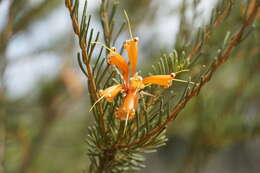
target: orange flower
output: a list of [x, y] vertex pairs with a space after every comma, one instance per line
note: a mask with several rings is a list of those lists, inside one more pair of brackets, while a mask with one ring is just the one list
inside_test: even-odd
[[139, 94], [140, 90], [144, 88], [146, 85], [155, 84], [163, 86], [167, 88], [171, 86], [172, 82], [176, 75], [172, 73], [168, 75], [156, 75], [144, 78], [138, 75], [136, 68], [138, 60], [138, 44], [139, 40], [137, 37], [126, 41], [123, 47], [126, 49], [129, 59], [129, 67], [126, 60], [117, 52], [115, 48], [109, 49], [108, 60], [108, 64], [115, 65], [118, 70], [122, 73], [124, 84], [120, 84], [114, 85], [104, 90], [100, 91], [100, 97], [105, 99], [111, 103], [115, 97], [121, 92], [119, 91], [124, 91], [127, 95], [123, 98], [123, 102], [119, 108], [118, 107], [115, 113], [115, 117], [120, 120], [131, 120], [135, 118], [135, 114], [138, 106], [138, 102]]

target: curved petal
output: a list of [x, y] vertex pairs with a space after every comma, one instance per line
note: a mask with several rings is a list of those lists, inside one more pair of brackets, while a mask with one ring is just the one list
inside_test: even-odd
[[131, 66], [132, 77], [135, 74], [136, 70], [137, 63], [138, 59], [138, 43], [139, 39], [136, 37], [130, 40], [127, 40], [124, 45], [124, 47], [126, 50], [128, 54], [129, 59]]
[[112, 64], [116, 66], [121, 72], [126, 83], [128, 83], [128, 65], [125, 59], [118, 53], [114, 51], [110, 51], [110, 53], [108, 55], [108, 64]]
[[144, 78], [143, 80], [143, 84], [155, 84], [163, 86], [167, 88], [171, 86], [172, 82], [172, 80], [175, 78], [175, 74], [173, 73], [169, 75], [156, 75]]
[[100, 97], [103, 98], [103, 97], [107, 99], [107, 101], [112, 102], [114, 98], [118, 95], [121, 90], [122, 92], [123, 86], [124, 85], [119, 84], [118, 85], [114, 85], [110, 87], [105, 89], [106, 90], [101, 90], [99, 93]]

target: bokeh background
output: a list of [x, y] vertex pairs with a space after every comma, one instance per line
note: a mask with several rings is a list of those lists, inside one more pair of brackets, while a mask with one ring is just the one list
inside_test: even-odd
[[[68, 173], [82, 172], [88, 165], [85, 140], [87, 128], [92, 122], [85, 76], [80, 72], [76, 58], [76, 53], [78, 49], [77, 41], [73, 33], [70, 18], [63, 0], [0, 0], [0, 112], [1, 118], [0, 125], [0, 159], [1, 163], [0, 172], [21, 173], [55, 173], [59, 172]], [[260, 12], [254, 24], [255, 28], [244, 42], [233, 52], [232, 57], [216, 74], [210, 83], [205, 86], [199, 96], [191, 101], [178, 118], [168, 128], [169, 142], [155, 153], [146, 155], [146, 160], [147, 167], [139, 172], [167, 172], [185, 173], [202, 172], [213, 173], [217, 172], [256, 173], [260, 171], [260, 77], [260, 23]], [[211, 11], [219, 1], [215, 0], [208, 1], [204, 0], [199, 1], [185, 0], [136, 0], [126, 1], [120, 0], [117, 21], [124, 21], [122, 9], [126, 9], [129, 14], [133, 31], [140, 39], [140, 60], [138, 66], [144, 72], [148, 72], [162, 54], [172, 52], [174, 48], [181, 49], [182, 44], [192, 39], [198, 28], [209, 22]], [[219, 27], [208, 44], [207, 58], [203, 59], [206, 63], [212, 59], [210, 50], [219, 46], [223, 39], [220, 35], [228, 31], [234, 32], [242, 22], [243, 0], [237, 0], [235, 6], [225, 24]], [[100, 1], [94, 0], [89, 0], [89, 13], [93, 14], [92, 26], [97, 30], [101, 30], [98, 12]], [[127, 30], [120, 36], [117, 47], [127, 38]], [[85, 0], [80, 0], [82, 5]]]

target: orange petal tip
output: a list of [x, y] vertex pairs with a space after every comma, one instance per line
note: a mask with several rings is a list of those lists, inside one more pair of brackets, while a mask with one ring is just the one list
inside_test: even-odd
[[114, 85], [104, 90], [100, 90], [99, 93], [100, 97], [103, 97], [107, 99], [107, 101], [112, 102], [113, 100], [119, 93], [123, 88], [123, 86], [119, 84], [118, 85]]

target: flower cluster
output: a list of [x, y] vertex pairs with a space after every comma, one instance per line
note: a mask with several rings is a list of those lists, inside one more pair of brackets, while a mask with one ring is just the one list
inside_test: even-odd
[[101, 98], [105, 98], [107, 101], [112, 102], [115, 97], [120, 93], [126, 93], [123, 99], [122, 103], [115, 113], [115, 117], [120, 120], [131, 120], [135, 118], [135, 114], [138, 106], [138, 101], [140, 92], [144, 87], [148, 85], [155, 84], [160, 85], [167, 88], [171, 86], [172, 80], [176, 77], [175, 72], [168, 75], [156, 75], [148, 77], [143, 78], [136, 72], [136, 68], [138, 60], [138, 45], [139, 39], [136, 37], [128, 40], [124, 43], [124, 47], [127, 52], [129, 60], [129, 66], [125, 59], [117, 52], [115, 48], [109, 49], [108, 60], [108, 64], [115, 65], [118, 70], [122, 73], [123, 80], [123, 84], [117, 84], [100, 91], [99, 94]]

